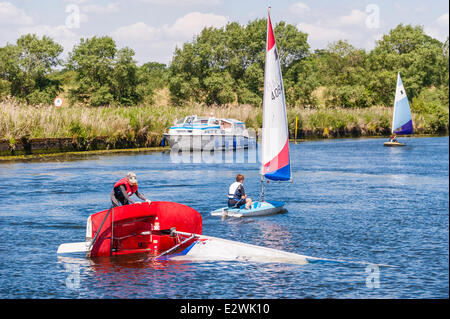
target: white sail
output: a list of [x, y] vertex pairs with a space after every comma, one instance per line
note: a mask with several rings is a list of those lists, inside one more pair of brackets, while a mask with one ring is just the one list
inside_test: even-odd
[[409, 104], [405, 89], [403, 84], [399, 72], [398, 74], [396, 90], [394, 108], [393, 120], [392, 133], [399, 134], [399, 135], [406, 134], [412, 134], [413, 132], [412, 118]]
[[283, 181], [290, 180], [291, 176], [289, 152], [289, 135], [288, 130], [285, 97], [280, 64], [279, 57], [277, 50], [269, 12], [267, 24], [266, 55], [264, 81], [263, 114], [262, 147], [262, 159], [261, 174], [267, 178], [273, 180]]

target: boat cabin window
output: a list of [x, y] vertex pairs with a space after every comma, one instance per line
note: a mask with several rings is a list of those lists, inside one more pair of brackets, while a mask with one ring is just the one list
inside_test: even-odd
[[196, 121], [197, 117], [196, 115], [191, 115], [193, 116], [188, 116], [184, 119], [184, 123], [182, 124], [191, 125]]
[[230, 129], [232, 127], [231, 123], [223, 121], [221, 121], [220, 124], [220, 128], [223, 129]]

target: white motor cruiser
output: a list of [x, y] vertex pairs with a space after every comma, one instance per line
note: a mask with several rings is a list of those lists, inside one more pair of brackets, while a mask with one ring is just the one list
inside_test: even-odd
[[208, 118], [204, 117], [198, 117], [195, 115], [190, 115], [181, 120], [176, 120], [174, 124], [164, 136], [165, 141], [169, 144], [172, 149], [200, 151], [207, 150], [232, 150], [250, 148], [256, 146], [256, 134], [252, 131], [248, 131], [244, 123], [235, 119], [217, 119], [212, 116]]

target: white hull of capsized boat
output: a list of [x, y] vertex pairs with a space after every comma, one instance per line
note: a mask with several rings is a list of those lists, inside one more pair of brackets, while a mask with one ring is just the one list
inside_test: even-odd
[[[268, 263], [269, 262], [298, 264], [302, 265], [308, 263], [307, 259], [311, 260], [315, 260], [316, 258], [264, 247], [203, 235], [195, 235], [197, 239], [194, 243], [181, 252], [176, 254], [169, 254], [163, 255], [161, 259], [184, 260], [207, 261], [244, 261]], [[89, 251], [89, 242], [62, 244], [58, 249], [57, 253], [60, 254]], [[185, 235], [194, 235], [187, 233]], [[183, 234], [181, 231], [177, 233]]]
[[198, 235], [198, 240], [179, 254], [173, 255], [167, 255], [164, 257], [174, 260], [193, 260], [204, 261], [208, 260], [219, 261], [244, 261], [268, 263], [279, 263], [304, 264], [308, 263], [308, 259], [315, 260], [316, 258], [283, 251], [271, 248], [264, 247], [208, 236], [202, 235]]
[[[175, 232], [182, 235], [195, 237], [197, 240], [192, 244], [181, 252], [173, 254], [163, 254], [159, 257], [155, 257], [155, 260], [165, 260], [169, 259], [174, 260], [199, 261], [238, 261], [264, 263], [282, 263], [302, 265], [310, 263], [345, 263], [393, 267], [388, 265], [363, 262], [336, 260], [307, 256], [275, 249], [209, 236], [179, 232]], [[63, 244], [58, 248], [58, 254], [81, 252], [86, 253], [89, 249], [90, 242], [75, 243]]]
[[[396, 267], [391, 265], [345, 260], [337, 260], [307, 256], [271, 248], [264, 247], [215, 237], [202, 235], [194, 235], [199, 239], [181, 253], [164, 256], [164, 259], [198, 261], [243, 261], [263, 263], [279, 263], [296, 264], [300, 265], [321, 263], [332, 264], [348, 264], [373, 265], [387, 267]], [[186, 235], [192, 235], [194, 234], [184, 233]], [[183, 234], [181, 231], [177, 233]]]

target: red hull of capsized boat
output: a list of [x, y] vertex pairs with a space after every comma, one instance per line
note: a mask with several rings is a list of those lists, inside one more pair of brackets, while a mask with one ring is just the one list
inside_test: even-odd
[[[175, 227], [177, 231], [199, 234], [202, 234], [202, 221], [201, 216], [197, 211], [190, 207], [178, 203], [159, 201], [161, 202], [144, 203], [128, 205], [112, 208], [105, 220], [108, 210], [99, 212], [90, 216], [90, 229], [87, 234], [89, 240], [94, 238], [99, 230], [97, 238], [90, 252], [90, 257], [103, 256], [109, 256], [142, 253], [147, 253], [153, 255], [158, 255], [174, 247], [181, 242], [178, 236], [171, 237], [167, 232], [160, 232]], [[182, 249], [193, 242], [188, 241], [178, 248]]]

